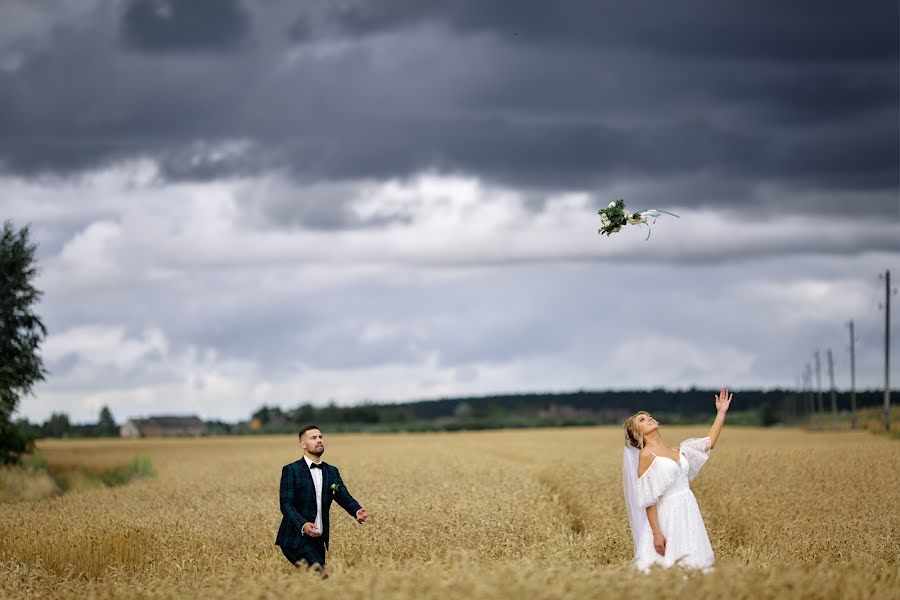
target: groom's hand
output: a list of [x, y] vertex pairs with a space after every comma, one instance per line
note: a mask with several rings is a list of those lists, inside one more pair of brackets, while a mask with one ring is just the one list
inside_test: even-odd
[[315, 527], [314, 523], [308, 522], [303, 525], [302, 531], [305, 535], [313, 538], [318, 537], [322, 535]]
[[357, 511], [356, 516], [357, 521], [361, 524], [365, 522], [368, 517], [368, 515], [366, 509], [362, 508]]

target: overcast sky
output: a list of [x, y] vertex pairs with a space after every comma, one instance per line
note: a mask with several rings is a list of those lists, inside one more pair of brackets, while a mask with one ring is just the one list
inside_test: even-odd
[[[40, 259], [41, 314], [50, 332], [42, 351], [50, 374], [18, 412], [35, 421], [62, 410], [78, 421], [94, 420], [104, 404], [118, 418], [165, 413], [195, 413], [207, 418], [244, 419], [259, 405], [402, 400], [485, 393], [730, 385], [739, 389], [794, 385], [815, 349], [834, 350], [837, 385], [849, 386], [848, 319], [857, 321], [858, 386], [875, 388], [883, 382], [883, 270], [891, 268], [900, 280], [900, 92], [898, 88], [898, 4], [882, 0], [569, 2], [379, 0], [4, 0], [0, 6], [0, 217], [32, 228]], [[620, 196], [631, 209], [656, 208], [680, 214], [658, 220], [648, 241], [637, 226], [601, 239], [597, 210]]]

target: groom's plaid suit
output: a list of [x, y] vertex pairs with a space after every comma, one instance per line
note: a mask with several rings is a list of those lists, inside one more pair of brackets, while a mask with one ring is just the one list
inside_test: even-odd
[[[314, 523], [316, 518], [316, 508], [315, 485], [306, 462], [303, 458], [283, 467], [280, 486], [280, 505], [283, 518], [274, 543], [284, 549], [291, 550], [293, 555], [302, 556], [311, 564], [315, 562], [309, 558], [321, 556], [321, 561], [315, 561], [324, 564], [324, 553], [329, 543], [329, 511], [333, 499], [354, 518], [362, 506], [349, 494], [343, 483], [338, 468], [323, 462], [322, 483], [321, 515], [323, 527], [322, 536], [318, 538], [311, 538], [302, 534], [302, 528], [305, 523]], [[336, 490], [331, 489], [336, 483]]]

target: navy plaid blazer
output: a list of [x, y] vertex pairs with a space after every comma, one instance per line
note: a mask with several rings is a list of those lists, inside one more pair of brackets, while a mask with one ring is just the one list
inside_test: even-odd
[[[302, 527], [306, 522], [315, 523], [316, 510], [315, 486], [305, 459], [301, 459], [283, 467], [280, 485], [280, 506], [283, 517], [277, 535], [275, 544], [282, 547], [304, 550], [308, 543], [309, 538], [302, 534]], [[355, 519], [361, 506], [350, 494], [344, 485], [338, 469], [332, 465], [323, 462], [323, 478], [321, 508], [322, 512], [323, 534], [320, 538], [327, 548], [329, 541], [329, 512], [333, 499]], [[332, 489], [332, 484], [337, 484], [336, 491]]]

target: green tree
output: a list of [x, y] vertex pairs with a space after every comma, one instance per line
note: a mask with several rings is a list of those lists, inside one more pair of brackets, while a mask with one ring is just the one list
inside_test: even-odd
[[14, 422], [0, 420], [0, 463], [5, 464], [11, 464], [18, 463], [21, 455], [26, 453], [32, 450], [34, 437], [30, 435], [29, 431], [17, 426]]
[[764, 427], [770, 427], [780, 422], [771, 404], [767, 401], [760, 406], [758, 410], [760, 424]]
[[45, 437], [64, 437], [70, 434], [71, 424], [68, 415], [64, 413], [52, 413], [49, 419], [42, 425], [42, 432]]
[[36, 246], [29, 241], [29, 227], [16, 230], [10, 221], [5, 221], [0, 235], [0, 435], [0, 463], [17, 463], [21, 454], [27, 450], [29, 443], [26, 435], [12, 423], [12, 417], [21, 398], [29, 394], [36, 383], [43, 380], [46, 373], [38, 349], [46, 335], [46, 328], [34, 310], [42, 294], [32, 283], [38, 272], [35, 258]]
[[343, 421], [343, 410], [337, 406], [333, 400], [324, 407], [318, 409], [317, 414], [319, 420], [324, 423], [339, 423]]
[[307, 403], [299, 406], [297, 408], [290, 412], [290, 420], [294, 423], [303, 426], [317, 422], [316, 421], [316, 409], [311, 404]]
[[261, 408], [254, 412], [251, 416], [251, 420], [258, 420], [261, 425], [265, 425], [269, 423], [270, 417], [270, 408], [264, 404]]
[[103, 406], [100, 413], [97, 428], [97, 434], [102, 437], [110, 437], [118, 435], [118, 428], [110, 410], [107, 406]]

